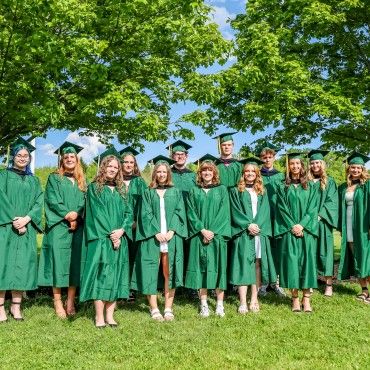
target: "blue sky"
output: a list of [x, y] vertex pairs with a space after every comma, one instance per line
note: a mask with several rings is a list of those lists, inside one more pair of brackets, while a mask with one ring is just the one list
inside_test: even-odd
[[[46, 138], [36, 138], [36, 167], [56, 165], [57, 159], [53, 153], [57, 147], [66, 140], [79, 144], [85, 148], [81, 153], [81, 155], [87, 163], [91, 162], [92, 158], [105, 149], [105, 146], [100, 143], [96, 137], [80, 137], [77, 132], [59, 131], [54, 130], [47, 133]], [[213, 19], [219, 26], [220, 30], [225, 38], [231, 39], [234, 35], [229, 24], [229, 20], [234, 18], [236, 14], [243, 13], [245, 9], [245, 0], [224, 0], [212, 1], [210, 0], [206, 2], [213, 6]], [[192, 127], [195, 137], [194, 141], [187, 142], [194, 147], [189, 151], [189, 161], [194, 161], [206, 153], [217, 155], [217, 146], [216, 141], [205, 135], [199, 127]], [[137, 157], [140, 167], [144, 167], [147, 161], [159, 154], [168, 155], [165, 147], [173, 141], [172, 138], [165, 143], [161, 142], [151, 143], [143, 142], [146, 151]], [[270, 132], [262, 133], [254, 136], [249, 132], [235, 134], [234, 139], [236, 152], [245, 144], [250, 144], [255, 140], [269, 133]], [[187, 102], [178, 104], [172, 106], [171, 113], [171, 119], [174, 121], [185, 113], [193, 111], [197, 106], [193, 103]], [[116, 141], [111, 142], [119, 149], [123, 147]], [[215, 66], [210, 69], [211, 73], [217, 71], [220, 67]], [[219, 133], [230, 130], [220, 128]]]

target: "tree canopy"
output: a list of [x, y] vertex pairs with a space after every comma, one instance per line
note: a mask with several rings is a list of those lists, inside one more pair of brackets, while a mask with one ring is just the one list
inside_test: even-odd
[[202, 125], [210, 133], [221, 123], [240, 131], [251, 130], [252, 134], [270, 128], [272, 133], [269, 138], [278, 144], [308, 145], [314, 138], [320, 138], [326, 147], [348, 151], [355, 148], [366, 153], [369, 151], [370, 131], [369, 117], [370, 105], [369, 94], [370, 70], [370, 30], [369, 26], [370, 10], [368, 0], [248, 0], [245, 14], [239, 14], [231, 24], [236, 33], [235, 46], [235, 63], [229, 68], [212, 76], [208, 76], [205, 85], [199, 76], [197, 88], [200, 103], [207, 104], [209, 108], [189, 114], [188, 120]]
[[[130, 142], [163, 140], [169, 135], [170, 113], [171, 104], [191, 98], [184, 85], [199, 77], [198, 68], [209, 66], [216, 62], [223, 63], [229, 48], [229, 43], [223, 39], [216, 24], [210, 21], [210, 8], [199, 0], [48, 0], [5, 0], [0, 2], [0, 142], [3, 147], [19, 135], [43, 135], [50, 128], [73, 130], [81, 128], [85, 134], [97, 133], [106, 140], [116, 134], [121, 142]], [[173, 131], [184, 136], [191, 136], [191, 132], [174, 124]]]

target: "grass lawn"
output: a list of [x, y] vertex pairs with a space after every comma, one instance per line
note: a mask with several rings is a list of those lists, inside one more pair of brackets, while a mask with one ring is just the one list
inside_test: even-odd
[[[226, 318], [218, 318], [213, 315], [208, 319], [201, 319], [197, 313], [197, 302], [180, 298], [176, 300], [175, 310], [176, 320], [170, 324], [151, 321], [144, 298], [133, 304], [121, 304], [116, 313], [116, 318], [120, 325], [117, 329], [107, 328], [100, 331], [93, 326], [93, 309], [90, 303], [79, 306], [79, 311], [74, 320], [61, 321], [54, 316], [51, 299], [47, 295], [28, 300], [24, 305], [25, 321], [19, 323], [10, 319], [8, 323], [0, 325], [0, 369], [26, 368], [31, 369], [70, 368], [179, 369], [228, 369], [247, 368], [280, 369], [369, 369], [370, 357], [370, 306], [356, 301], [354, 295], [360, 290], [355, 284], [335, 285], [335, 296], [330, 299], [323, 297], [322, 291], [315, 291], [312, 301], [314, 309], [312, 314], [292, 314], [289, 299], [280, 299], [270, 294], [262, 300], [261, 313], [240, 316], [236, 313], [237, 301], [234, 296], [228, 298], [225, 305]], [[210, 304], [214, 308], [214, 299]]]

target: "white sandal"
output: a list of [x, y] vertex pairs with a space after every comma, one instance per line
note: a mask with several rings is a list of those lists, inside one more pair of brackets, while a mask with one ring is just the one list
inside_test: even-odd
[[238, 309], [238, 313], [243, 315], [247, 313], [248, 313], [248, 308], [246, 304], [241, 304]]
[[166, 308], [164, 311], [164, 320], [169, 321], [173, 321], [175, 317], [174, 316], [173, 312], [171, 308]]
[[150, 310], [150, 314], [152, 319], [158, 321], [163, 321], [164, 319], [158, 308], [155, 308]]

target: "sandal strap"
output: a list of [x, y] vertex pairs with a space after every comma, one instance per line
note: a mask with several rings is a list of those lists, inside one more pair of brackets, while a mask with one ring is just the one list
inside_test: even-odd
[[368, 291], [368, 288], [366, 287], [361, 287], [363, 292], [366, 291]]
[[170, 308], [165, 308], [164, 310], [164, 314], [168, 313], [169, 314], [173, 314], [173, 310]]
[[11, 305], [21, 305], [22, 302], [19, 302], [11, 301]]
[[307, 299], [311, 298], [311, 295], [304, 294], [303, 297], [304, 298], [309, 298]]

